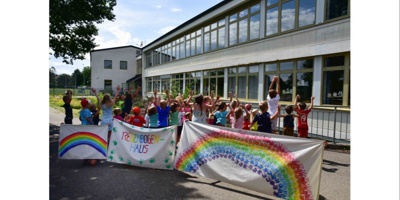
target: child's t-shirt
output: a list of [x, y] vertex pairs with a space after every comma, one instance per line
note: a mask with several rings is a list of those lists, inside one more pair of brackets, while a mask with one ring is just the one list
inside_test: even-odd
[[73, 118], [73, 115], [72, 108], [70, 104], [63, 104], [65, 105], [61, 106], [65, 108], [65, 119], [70, 120], [74, 119]]
[[128, 123], [134, 125], [134, 126], [143, 127], [143, 124], [147, 122], [146, 121], [143, 116], [137, 115], [137, 116], [136, 115], [132, 116], [129, 120]]
[[169, 123], [170, 122], [169, 124], [172, 126], [174, 125], [178, 126], [179, 124], [179, 120], [178, 118], [179, 112], [177, 111], [173, 112], [171, 112], [170, 115], [170, 119]]
[[113, 116], [113, 118], [123, 121], [124, 121], [122, 117], [120, 116]]
[[284, 123], [284, 127], [294, 128], [294, 116], [292, 115], [288, 115], [286, 114], [284, 118], [283, 125]]
[[307, 118], [309, 113], [312, 111], [308, 109], [306, 110], [301, 110], [298, 108], [296, 108], [296, 112], [297, 112], [299, 116], [298, 121], [298, 128], [308, 128]]
[[168, 119], [170, 107], [168, 104], [167, 107], [164, 109], [163, 109], [159, 106], [156, 107], [158, 111], [158, 120], [157, 127], [164, 127], [168, 126]]
[[150, 115], [149, 118], [149, 127], [154, 128], [158, 127], [157, 126], [159, 115], [157, 112], [156, 114]]
[[269, 94], [267, 97], [268, 107], [268, 111], [270, 115], [274, 115], [277, 109], [279, 103], [280, 97], [278, 93], [276, 96], [277, 97], [271, 98], [270, 98]]
[[87, 116], [90, 120], [91, 118], [91, 113], [89, 109], [85, 109], [80, 111], [80, 116], [82, 124], [83, 125], [91, 125], [91, 124], [86, 118]]
[[[242, 116], [236, 120], [236, 119], [234, 115], [231, 115], [230, 118], [232, 128], [241, 129], [242, 129], [243, 125], [244, 117]], [[236, 121], [236, 126], [235, 124]]]
[[230, 112], [228, 111], [222, 111], [224, 112], [217, 111], [216, 113], [215, 111], [214, 117], [215, 117], [217, 121], [216, 122], [217, 125], [218, 123], [224, 126], [226, 125], [226, 120], [227, 122], [226, 115]]
[[257, 113], [253, 120], [253, 123], [257, 122], [258, 127], [258, 131], [263, 132], [272, 133], [271, 126], [271, 121], [270, 117], [271, 117], [269, 113], [267, 112], [265, 112], [261, 114], [259, 113]]

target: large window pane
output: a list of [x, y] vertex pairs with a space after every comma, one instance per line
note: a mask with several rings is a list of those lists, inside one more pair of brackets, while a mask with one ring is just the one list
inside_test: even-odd
[[209, 50], [210, 35], [210, 33], [206, 33], [205, 35], [204, 33], [204, 52], [208, 52]]
[[218, 29], [218, 48], [222, 48], [225, 47], [225, 27], [221, 27], [223, 28]]
[[185, 57], [184, 52], [184, 43], [181, 43], [180, 46], [180, 58], [184, 58]]
[[239, 18], [241, 18], [248, 15], [248, 9], [246, 9], [240, 12], [239, 13]]
[[295, 1], [293, 0], [292, 1], [282, 4], [281, 23], [281, 32], [289, 30], [294, 29], [295, 25]]
[[186, 57], [189, 57], [190, 55], [190, 40], [186, 40]]
[[271, 64], [266, 64], [265, 67], [265, 72], [273, 71], [277, 71], [277, 64], [275, 63]]
[[238, 98], [244, 98], [245, 100], [246, 96], [246, 88], [247, 84], [246, 80], [246, 76], [238, 76], [238, 90], [237, 94]]
[[210, 78], [210, 94], [212, 91], [215, 95], [216, 93], [216, 78]]
[[314, 24], [315, 22], [315, 0], [299, 0], [299, 27], [305, 26], [307, 25]]
[[278, 32], [278, 6], [277, 6], [268, 10], [267, 9], [266, 18], [266, 36], [274, 34]]
[[256, 12], [260, 10], [260, 4], [257, 4], [251, 7], [250, 8], [250, 13], [252, 13]]
[[191, 42], [191, 54], [192, 56], [196, 54], [195, 49], [196, 48], [195, 43], [195, 39], [192, 39]]
[[113, 68], [112, 67], [112, 61], [110, 60], [105, 60], [104, 63], [104, 68], [109, 69]]
[[293, 62], [282, 62], [284, 63], [280, 63], [280, 71], [287, 70], [293, 70]]
[[323, 104], [327, 104], [342, 105], [343, 97], [343, 89], [344, 71], [340, 70], [341, 71], [325, 71], [324, 74], [323, 78], [324, 82], [323, 87]]
[[197, 37], [196, 40], [196, 54], [200, 54], [201, 52], [201, 37]]
[[249, 88], [248, 95], [248, 99], [258, 99], [258, 75], [249, 75], [248, 88]]
[[211, 32], [211, 50], [215, 50], [217, 47], [217, 31], [215, 30]]
[[348, 0], [327, 0], [326, 4], [326, 18], [327, 20], [342, 16], [347, 15], [348, 11]]
[[266, 76], [265, 74], [264, 83], [264, 89], [265, 87], [264, 95], [265, 95], [264, 99], [267, 99], [268, 94], [270, 85], [271, 85], [272, 81], [274, 76], [277, 76], [274, 74], [267, 74]]
[[204, 78], [203, 81], [203, 95], [209, 95], [209, 78]]
[[147, 80], [147, 92], [152, 92], [152, 85], [151, 78], [148, 82]]
[[172, 60], [175, 60], [176, 58], [176, 49], [174, 45], [172, 48]]
[[233, 93], [231, 94], [236, 94], [236, 77], [229, 77], [228, 80], [228, 93], [231, 92]]
[[178, 45], [177, 43], [176, 50], [176, 59], [179, 59], [180, 57], [179, 43]]
[[218, 92], [217, 90], [217, 95], [223, 96], [224, 88], [224, 79], [223, 77], [219, 77], [218, 79], [217, 77], [217, 81], [218, 85], [217, 88]]
[[200, 88], [201, 80], [199, 79], [195, 79], [195, 93], [200, 93]]
[[240, 21], [239, 22], [239, 43], [247, 41], [247, 36], [248, 30], [247, 32], [248, 25], [247, 27], [248, 21], [247, 23], [247, 18]]
[[260, 14], [256, 14], [256, 15], [250, 17], [250, 40], [257, 39], [259, 38], [260, 28]]
[[237, 23], [232, 23], [234, 24], [230, 24], [229, 27], [229, 45], [235, 45], [237, 42]]
[[296, 93], [300, 95], [301, 99], [300, 101], [303, 102], [309, 103], [312, 95], [313, 74], [312, 72], [311, 72], [307, 72], [303, 73], [297, 73], [297, 78]]
[[313, 67], [313, 59], [308, 59], [310, 60], [303, 60], [297, 61], [297, 69], [312, 69]]
[[230, 16], [229, 18], [229, 22], [235, 21], [237, 18], [237, 13], [235, 14]]
[[293, 73], [289, 73], [291, 74], [280, 74], [280, 82], [281, 96], [280, 100], [283, 101], [292, 101], [293, 85]]

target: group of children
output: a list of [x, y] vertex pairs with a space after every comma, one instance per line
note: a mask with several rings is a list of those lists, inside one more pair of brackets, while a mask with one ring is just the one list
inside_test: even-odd
[[[311, 106], [306, 110], [306, 104], [302, 102], [297, 107], [297, 101], [301, 98], [297, 94], [294, 106], [290, 105], [286, 106], [285, 110], [287, 114], [281, 116], [279, 103], [280, 97], [280, 88], [278, 76], [274, 76], [268, 92], [267, 100], [259, 103], [259, 109], [252, 109], [251, 104], [242, 105], [235, 94], [236, 100], [232, 100], [232, 93], [229, 93], [230, 97], [230, 102], [228, 103], [221, 101], [218, 95], [214, 101], [214, 95], [212, 91], [210, 96], [196, 95], [192, 104], [193, 93], [191, 90], [189, 97], [186, 99], [180, 94], [174, 98], [167, 89], [165, 92], [167, 99], [162, 101], [160, 96], [157, 97], [157, 91], [154, 91], [154, 97], [151, 97], [145, 106], [145, 117], [141, 116], [139, 107], [132, 108], [133, 100], [141, 89], [140, 86], [135, 94], [131, 95], [132, 86], [127, 93], [121, 95], [117, 102], [118, 95], [115, 95], [112, 99], [109, 95], [105, 95], [101, 101], [95, 89], [91, 88], [99, 103], [98, 105], [93, 103], [89, 104], [88, 100], [84, 99], [81, 102], [82, 108], [79, 119], [81, 120], [82, 125], [97, 125], [99, 124], [108, 126], [108, 138], [110, 138], [114, 118], [124, 121], [135, 126], [153, 128], [158, 128], [176, 125], [178, 128], [178, 142], [179, 140], [184, 122], [189, 121], [221, 126], [227, 126], [228, 120], [232, 128], [257, 131], [276, 134], [277, 130], [277, 117], [283, 117], [283, 134], [289, 136], [294, 136], [294, 118], [298, 117], [298, 137], [308, 138], [308, 132], [307, 117], [313, 106], [314, 97], [311, 97]], [[72, 124], [72, 108], [70, 105], [72, 93], [69, 89], [63, 99], [66, 116], [64, 122], [67, 124]], [[102, 110], [103, 115], [101, 121], [99, 118], [99, 111]], [[120, 92], [120, 86], [117, 86], [117, 94]], [[294, 110], [298, 114], [291, 114]], [[114, 104], [119, 105], [113, 109]], [[276, 89], [273, 87], [276, 82]]]

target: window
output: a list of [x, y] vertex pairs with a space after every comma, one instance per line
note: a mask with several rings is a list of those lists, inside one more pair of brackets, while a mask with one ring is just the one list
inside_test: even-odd
[[142, 59], [138, 59], [137, 61], [136, 59], [137, 65], [137, 72], [135, 73], [140, 74], [142, 74]]
[[191, 73], [186, 73], [185, 82], [185, 87], [189, 87], [194, 93], [200, 93], [200, 85], [201, 79], [200, 81], [201, 72], [189, 72]]
[[146, 78], [146, 85], [147, 87], [146, 86], [147, 92], [153, 92], [152, 83], [152, 77], [148, 77], [150, 78]]
[[120, 61], [120, 69], [127, 70], [127, 61]]
[[347, 0], [326, 0], [326, 20], [328, 20], [343, 16], [347, 16], [348, 15], [349, 1]]
[[206, 52], [216, 50], [216, 49], [225, 47], [225, 19], [223, 19], [213, 23], [212, 24], [205, 27], [204, 28], [204, 41], [203, 52]]
[[292, 30], [309, 25], [315, 24], [315, 10], [316, 0], [268, 0], [266, 8], [266, 36], [269, 36], [283, 32]]
[[171, 75], [165, 75], [160, 77], [161, 79], [161, 89], [160, 93], [165, 93], [165, 90], [168, 90], [166, 89], [170, 90], [170, 83]]
[[[312, 95], [313, 73], [313, 58], [307, 58], [291, 61], [284, 61], [276, 63], [269, 63], [265, 64], [264, 71], [265, 76], [264, 83], [264, 99], [267, 99], [269, 88], [272, 82], [274, 76], [279, 76], [280, 92], [280, 101], [293, 102], [295, 99], [295, 94], [299, 94], [301, 98], [298, 102], [305, 102], [309, 103]], [[276, 84], [274, 84], [273, 89], [276, 89]]]
[[146, 56], [146, 67], [154, 66], [152, 64], [152, 54], [151, 56], [152, 52], [150, 51], [145, 54]]
[[228, 69], [228, 92], [232, 92], [232, 94], [237, 94], [238, 98], [245, 99], [251, 99], [255, 100], [258, 99], [258, 75], [259, 67], [260, 66], [256, 65], [255, 66], [231, 68]]
[[253, 5], [230, 16], [229, 19], [229, 46], [234, 45], [256, 39], [259, 39], [260, 23], [260, 2], [259, 4]]
[[157, 77], [153, 77], [153, 92], [157, 90], [159, 93], [160, 91], [160, 77], [159, 76]]
[[224, 69], [217, 69], [219, 70], [203, 71], [203, 95], [210, 95], [212, 91], [216, 97], [218, 95], [223, 96], [224, 86]]
[[323, 81], [322, 104], [342, 105], [346, 105], [344, 106], [350, 105], [350, 67], [349, 54], [343, 55], [329, 56], [324, 58], [323, 75]]
[[112, 80], [104, 80], [104, 90], [112, 90]]
[[183, 74], [174, 74], [176, 75], [172, 75], [171, 86], [171, 91], [177, 91], [179, 93], [183, 93]]
[[104, 63], [104, 68], [107, 69], [112, 69], [112, 61], [110, 60], [105, 60]]

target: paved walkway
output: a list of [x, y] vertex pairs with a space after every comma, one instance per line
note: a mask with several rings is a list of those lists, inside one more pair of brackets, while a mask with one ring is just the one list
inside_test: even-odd
[[[50, 136], [49, 140], [50, 152], [50, 199], [247, 199], [277, 199], [274, 197], [211, 179], [174, 170], [172, 171], [150, 169], [117, 164], [104, 161], [95, 166], [83, 165], [82, 160], [61, 160], [57, 158], [59, 126], [60, 122], [63, 122], [64, 113], [49, 107], [49, 119]], [[342, 200], [350, 199], [350, 154], [348, 153], [331, 150], [325, 150], [322, 171], [319, 200], [323, 200], [327, 199]], [[73, 118], [73, 124], [80, 124], [79, 119]]]

